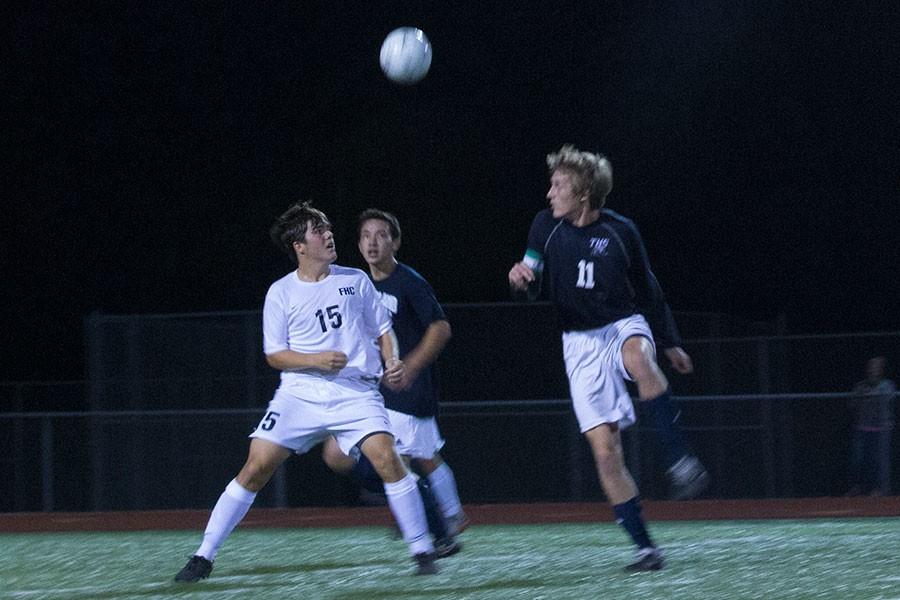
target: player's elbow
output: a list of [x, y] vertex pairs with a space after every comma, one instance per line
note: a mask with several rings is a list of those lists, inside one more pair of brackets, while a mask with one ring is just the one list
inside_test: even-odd
[[283, 362], [281, 358], [281, 352], [274, 352], [276, 353], [266, 354], [265, 357], [266, 363], [271, 367], [278, 370], [282, 370], [284, 366]]
[[445, 342], [450, 340], [452, 336], [452, 328], [449, 322], [445, 320], [436, 322], [438, 329], [438, 331], [441, 337]]
[[429, 339], [443, 347], [449, 340], [452, 336], [451, 326], [447, 320], [440, 320], [436, 321], [433, 321], [428, 327], [425, 334]]

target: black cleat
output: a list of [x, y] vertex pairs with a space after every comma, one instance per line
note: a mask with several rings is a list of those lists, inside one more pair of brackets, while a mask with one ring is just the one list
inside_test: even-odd
[[667, 470], [667, 474], [671, 482], [672, 491], [671, 496], [672, 500], [688, 500], [697, 497], [708, 487], [710, 478], [708, 472], [696, 457], [691, 455], [685, 455]]
[[440, 559], [452, 556], [458, 553], [462, 550], [462, 543], [457, 541], [454, 537], [448, 537], [437, 539], [434, 543], [436, 559]]
[[212, 571], [213, 563], [207, 559], [198, 555], [193, 555], [183, 569], [175, 576], [174, 581], [179, 582], [192, 583], [208, 577]]
[[439, 573], [435, 561], [437, 557], [433, 551], [429, 553], [420, 553], [415, 555], [414, 559], [417, 565], [415, 575], [431, 575]]
[[634, 572], [657, 571], [662, 569], [664, 564], [661, 551], [657, 548], [649, 547], [638, 550], [635, 561], [625, 567], [625, 571], [630, 572]]

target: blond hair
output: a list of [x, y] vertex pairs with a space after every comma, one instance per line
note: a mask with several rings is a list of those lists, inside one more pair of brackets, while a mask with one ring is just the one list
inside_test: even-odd
[[606, 199], [612, 188], [613, 180], [613, 175], [611, 163], [603, 154], [581, 151], [572, 145], [566, 144], [557, 152], [548, 154], [546, 158], [548, 168], [551, 174], [557, 170], [565, 170], [574, 176], [576, 193], [587, 193], [592, 208], [598, 209], [604, 206]]

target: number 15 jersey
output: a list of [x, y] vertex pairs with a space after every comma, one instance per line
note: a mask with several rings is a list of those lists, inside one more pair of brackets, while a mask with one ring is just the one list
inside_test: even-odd
[[[303, 398], [328, 400], [370, 389], [377, 389], [383, 370], [382, 359], [376, 339], [391, 329], [391, 315], [381, 303], [378, 295], [368, 276], [359, 269], [331, 265], [329, 276], [318, 282], [302, 282], [294, 271], [274, 282], [267, 292], [263, 312], [264, 353], [269, 354], [284, 350], [290, 350], [306, 354], [327, 351], [340, 351], [348, 357], [347, 365], [337, 373], [326, 373], [315, 370], [281, 371], [281, 388], [303, 387]], [[341, 386], [336, 389], [331, 383]]]

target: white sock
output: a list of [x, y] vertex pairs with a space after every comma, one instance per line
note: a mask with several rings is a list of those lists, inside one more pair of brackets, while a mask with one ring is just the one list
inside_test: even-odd
[[424, 506], [417, 486], [412, 476], [408, 474], [402, 479], [393, 483], [385, 483], [384, 487], [389, 505], [402, 533], [404, 541], [409, 545], [410, 550], [413, 555], [426, 552], [433, 552], [434, 548], [428, 529]]
[[462, 510], [454, 476], [452, 471], [446, 463], [443, 463], [428, 476], [429, 483], [443, 515], [447, 517], [458, 515]]
[[195, 554], [204, 557], [210, 561], [214, 560], [220, 546], [249, 510], [256, 496], [256, 492], [251, 492], [242, 487], [236, 480], [232, 480], [220, 496], [210, 516], [201, 545]]

